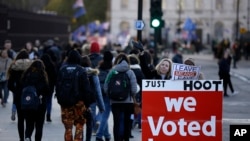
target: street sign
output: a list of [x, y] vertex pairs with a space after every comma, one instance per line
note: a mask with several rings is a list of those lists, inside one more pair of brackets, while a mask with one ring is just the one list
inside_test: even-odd
[[143, 29], [145, 25], [143, 21], [141, 20], [137, 20], [135, 23], [135, 28], [138, 30], [142, 30]]

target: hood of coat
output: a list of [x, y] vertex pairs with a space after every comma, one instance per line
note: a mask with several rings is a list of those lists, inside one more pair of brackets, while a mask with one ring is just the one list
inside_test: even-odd
[[114, 70], [118, 71], [119, 72], [124, 72], [129, 70], [130, 68], [127, 62], [123, 60], [121, 63], [114, 66]]
[[25, 70], [31, 65], [33, 61], [29, 59], [19, 59], [15, 61], [14, 61], [11, 66], [11, 69], [18, 71], [21, 70], [21, 71]]
[[130, 68], [133, 69], [141, 69], [140, 65], [138, 64], [133, 64], [135, 65], [130, 65]]

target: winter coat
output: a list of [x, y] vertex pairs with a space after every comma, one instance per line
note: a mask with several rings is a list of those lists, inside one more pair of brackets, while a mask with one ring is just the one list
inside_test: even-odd
[[107, 76], [106, 81], [105, 79], [104, 90], [106, 94], [108, 92], [108, 88], [109, 80], [112, 75], [113, 71], [124, 72], [126, 72], [130, 80], [131, 91], [130, 95], [126, 100], [122, 101], [117, 101], [111, 100], [111, 103], [134, 103], [133, 98], [131, 97], [135, 97], [137, 90], [137, 82], [136, 77], [134, 73], [130, 68], [127, 62], [126, 61], [122, 61], [121, 63], [114, 66], [111, 70]]
[[89, 55], [89, 57], [91, 61], [92, 66], [90, 67], [95, 68], [99, 65], [99, 62], [104, 58], [100, 55], [101, 54], [93, 53]]
[[22, 91], [22, 85], [21, 78], [24, 71], [31, 65], [32, 61], [29, 59], [21, 59], [14, 61], [11, 65], [8, 72], [8, 88], [11, 92], [12, 91], [14, 97], [14, 101], [13, 101], [16, 106], [20, 106], [21, 97]]
[[3, 75], [5, 76], [5, 80], [2, 81], [6, 81], [8, 79], [7, 76], [7, 72], [11, 64], [12, 60], [13, 59], [8, 58], [4, 58], [0, 57], [0, 75], [4, 74]]
[[139, 100], [141, 100], [142, 85], [142, 80], [146, 78], [145, 77], [143, 73], [139, 64], [134, 64], [136, 65], [130, 65], [131, 70], [133, 71], [136, 77], [137, 82], [138, 86], [139, 84], [140, 90], [138, 90], [137, 97], [139, 96]]
[[41, 106], [42, 104], [45, 108], [46, 106], [46, 101], [49, 91], [49, 85], [47, 81], [46, 80], [45, 76], [44, 76], [38, 72], [28, 72], [21, 80], [22, 84], [22, 88], [27, 87], [25, 86], [30, 86], [30, 85], [35, 87], [36, 89], [37, 95], [40, 97], [42, 97], [42, 101]]
[[104, 111], [105, 109], [105, 108], [102, 95], [100, 84], [98, 74], [99, 73], [98, 69], [93, 69], [89, 67], [87, 68], [85, 68], [87, 72], [88, 77], [92, 77], [93, 79], [94, 86], [90, 86], [91, 88], [94, 87], [95, 90], [93, 90], [95, 95], [95, 99], [97, 103], [97, 105], [100, 111]]

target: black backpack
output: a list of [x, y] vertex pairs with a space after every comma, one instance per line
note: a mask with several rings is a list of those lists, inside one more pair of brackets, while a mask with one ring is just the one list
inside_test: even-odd
[[108, 95], [110, 99], [117, 101], [122, 101], [127, 99], [130, 94], [131, 89], [130, 84], [130, 80], [126, 72], [119, 72], [115, 71], [117, 72], [112, 73], [112, 75], [109, 81], [108, 86]]
[[33, 86], [27, 86], [22, 89], [21, 102], [21, 109], [24, 110], [37, 110], [40, 104], [41, 104], [41, 100], [37, 94], [36, 88]]
[[57, 83], [56, 90], [56, 94], [57, 102], [63, 107], [70, 107], [76, 104], [79, 100], [79, 82], [78, 80], [81, 67], [79, 66], [66, 66], [62, 68], [61, 67], [58, 78], [59, 78]]

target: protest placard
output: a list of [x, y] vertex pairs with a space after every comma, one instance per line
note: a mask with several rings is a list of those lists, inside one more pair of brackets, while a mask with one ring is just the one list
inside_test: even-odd
[[142, 110], [142, 140], [145, 141], [167, 141], [165, 140], [176, 141], [222, 141], [222, 105], [223, 95], [222, 93], [223, 89], [221, 80], [187, 80], [183, 81], [161, 80], [143, 80], [142, 91], [142, 101], [143, 105]]
[[172, 72], [171, 77], [172, 75], [172, 80], [198, 80], [199, 74], [201, 67], [199, 66], [192, 66], [183, 64], [173, 63], [172, 68]]

